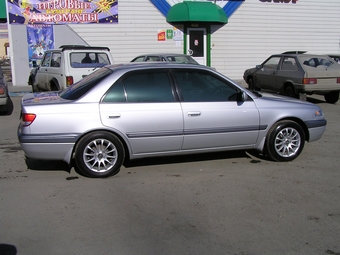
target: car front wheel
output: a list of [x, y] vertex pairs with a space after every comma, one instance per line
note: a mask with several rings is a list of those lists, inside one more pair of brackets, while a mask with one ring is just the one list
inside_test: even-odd
[[303, 149], [305, 141], [305, 135], [303, 130], [300, 125], [293, 121], [285, 120], [284, 121], [280, 121], [275, 124], [269, 131], [267, 135], [266, 141], [265, 150], [267, 154], [272, 160], [277, 161], [289, 161], [293, 160], [298, 157]]
[[120, 170], [120, 168], [124, 160], [125, 156], [124, 148], [120, 140], [114, 135], [108, 132], [97, 132], [91, 133], [83, 137], [78, 143], [75, 150], [75, 159], [78, 170], [86, 176], [95, 178], [99, 178], [108, 177], [117, 174]]
[[329, 93], [324, 95], [324, 97], [327, 103], [335, 104], [338, 101], [339, 97], [339, 91], [333, 91]]

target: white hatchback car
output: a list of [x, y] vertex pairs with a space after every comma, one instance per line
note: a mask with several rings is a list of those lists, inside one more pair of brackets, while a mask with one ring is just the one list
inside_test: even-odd
[[33, 64], [34, 68], [29, 75], [28, 84], [31, 85], [34, 92], [41, 91], [51, 91], [62, 90], [64, 89], [88, 75], [97, 69], [109, 64], [113, 64], [113, 60], [108, 47], [91, 47], [79, 45], [64, 45], [57, 49], [52, 49], [45, 52], [40, 65]]

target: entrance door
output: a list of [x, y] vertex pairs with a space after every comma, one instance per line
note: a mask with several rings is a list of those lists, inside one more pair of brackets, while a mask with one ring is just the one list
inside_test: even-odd
[[188, 28], [187, 31], [187, 54], [193, 57], [199, 64], [206, 65], [207, 63], [207, 54], [206, 49], [207, 41], [206, 43], [207, 38], [206, 33], [206, 29], [204, 28]]

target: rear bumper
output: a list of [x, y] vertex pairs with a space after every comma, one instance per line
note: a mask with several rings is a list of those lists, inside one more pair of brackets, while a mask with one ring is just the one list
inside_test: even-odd
[[0, 97], [0, 105], [7, 105], [8, 97]]
[[49, 135], [43, 136], [37, 136], [22, 134], [19, 126], [17, 134], [20, 145], [24, 152], [26, 157], [34, 159], [45, 160], [60, 160], [64, 161], [70, 165], [72, 157], [73, 150], [75, 143], [75, 137], [73, 136], [68, 137], [62, 136]]
[[340, 84], [325, 85], [317, 84], [294, 84], [295, 90], [298, 93], [317, 94], [327, 94], [328, 92], [335, 91], [340, 91]]

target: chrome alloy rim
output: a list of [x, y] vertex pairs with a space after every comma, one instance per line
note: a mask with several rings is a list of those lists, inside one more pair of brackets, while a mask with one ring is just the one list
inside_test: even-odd
[[95, 172], [105, 172], [110, 170], [114, 166], [116, 162], [118, 157], [116, 148], [113, 143], [112, 144], [109, 140], [103, 139], [98, 139], [91, 141], [86, 147], [83, 154], [83, 158], [86, 165], [89, 169]]
[[275, 141], [275, 149], [278, 154], [282, 157], [291, 157], [295, 155], [298, 151], [300, 147], [301, 143], [301, 138], [299, 133], [296, 129], [292, 128], [283, 128], [277, 135]]

